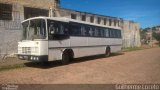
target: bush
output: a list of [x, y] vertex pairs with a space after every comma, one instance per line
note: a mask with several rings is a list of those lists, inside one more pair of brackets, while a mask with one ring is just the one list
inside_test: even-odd
[[153, 36], [159, 43], [159, 47], [160, 45], [160, 33], [157, 33], [153, 32]]

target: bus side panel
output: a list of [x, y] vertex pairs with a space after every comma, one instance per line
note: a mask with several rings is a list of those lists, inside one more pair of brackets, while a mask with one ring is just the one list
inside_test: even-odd
[[49, 61], [60, 60], [62, 59], [62, 55], [64, 48], [69, 47], [70, 47], [70, 40], [68, 39], [64, 40], [57, 40], [49, 41], [49, 46], [48, 44], [49, 48], [48, 46], [49, 51], [48, 49], [49, 58]]
[[122, 39], [120, 38], [110, 38], [110, 44], [111, 48], [110, 46], [111, 50], [112, 53], [121, 51], [122, 47]]
[[106, 38], [101, 38], [87, 37], [72, 37], [71, 40], [71, 47], [75, 47], [73, 49], [75, 57], [76, 58], [81, 57], [94, 55], [103, 54], [105, 53], [106, 45]]
[[76, 58], [87, 56], [90, 56], [95, 55], [104, 54], [105, 47], [85, 47], [87, 48], [84, 47], [82, 48], [74, 48], [73, 50], [75, 55], [75, 59]]
[[75, 47], [79, 46], [77, 47], [82, 46], [87, 46], [88, 44], [88, 38], [86, 37], [80, 37], [76, 36], [78, 37], [71, 36], [70, 39], [70, 45], [71, 47]]
[[88, 45], [91, 46], [100, 46], [104, 45], [105, 46], [110, 45], [110, 39], [108, 38], [98, 38], [94, 37], [96, 38], [92, 37], [89, 37], [88, 40]]

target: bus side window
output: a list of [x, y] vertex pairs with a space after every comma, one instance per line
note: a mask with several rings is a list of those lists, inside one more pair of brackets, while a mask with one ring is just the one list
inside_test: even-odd
[[105, 37], [109, 37], [109, 30], [107, 29], [104, 30], [105, 34]]
[[63, 28], [62, 30], [64, 35], [68, 35], [69, 34], [68, 25], [64, 23], [62, 24]]
[[101, 28], [98, 27], [97, 31], [98, 37], [101, 37]]
[[94, 35], [94, 29], [91, 27], [90, 26], [89, 36], [93, 37]]
[[105, 32], [104, 28], [100, 28], [101, 33], [101, 37], [105, 37]]
[[118, 30], [118, 38], [121, 38], [121, 32], [122, 31]]
[[91, 33], [90, 31], [92, 37], [96, 36], [95, 35], [95, 28], [93, 26], [91, 29]]
[[91, 33], [90, 27], [89, 26], [85, 26], [84, 29], [84, 36], [91, 36], [90, 31]]
[[59, 31], [59, 34], [64, 35], [68, 35], [68, 25], [65, 23], [61, 23], [60, 27], [61, 27]]
[[94, 28], [95, 32], [95, 37], [96, 37], [100, 36], [98, 34], [98, 28], [96, 27]]
[[77, 24], [71, 24], [70, 27], [69, 34], [73, 36], [81, 36], [81, 26]]

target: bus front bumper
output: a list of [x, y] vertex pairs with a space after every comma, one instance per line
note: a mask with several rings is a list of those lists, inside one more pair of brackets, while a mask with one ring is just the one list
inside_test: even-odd
[[41, 62], [48, 61], [48, 55], [39, 56], [31, 55], [21, 55], [19, 54], [17, 55], [19, 59], [23, 60], [34, 61]]

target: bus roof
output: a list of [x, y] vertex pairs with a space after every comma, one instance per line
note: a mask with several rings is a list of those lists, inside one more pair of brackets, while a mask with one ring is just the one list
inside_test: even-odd
[[22, 23], [30, 20], [37, 19], [45, 19], [58, 21], [63, 22], [68, 22], [66, 23], [73, 22], [83, 24], [91, 25], [94, 26], [103, 27], [116, 29], [120, 29], [121, 31], [121, 28], [119, 27], [107, 26], [93, 23], [91, 23], [83, 21], [72, 19], [64, 17], [44, 17], [40, 16], [42, 17], [35, 17], [27, 19], [23, 21], [22, 22]]

